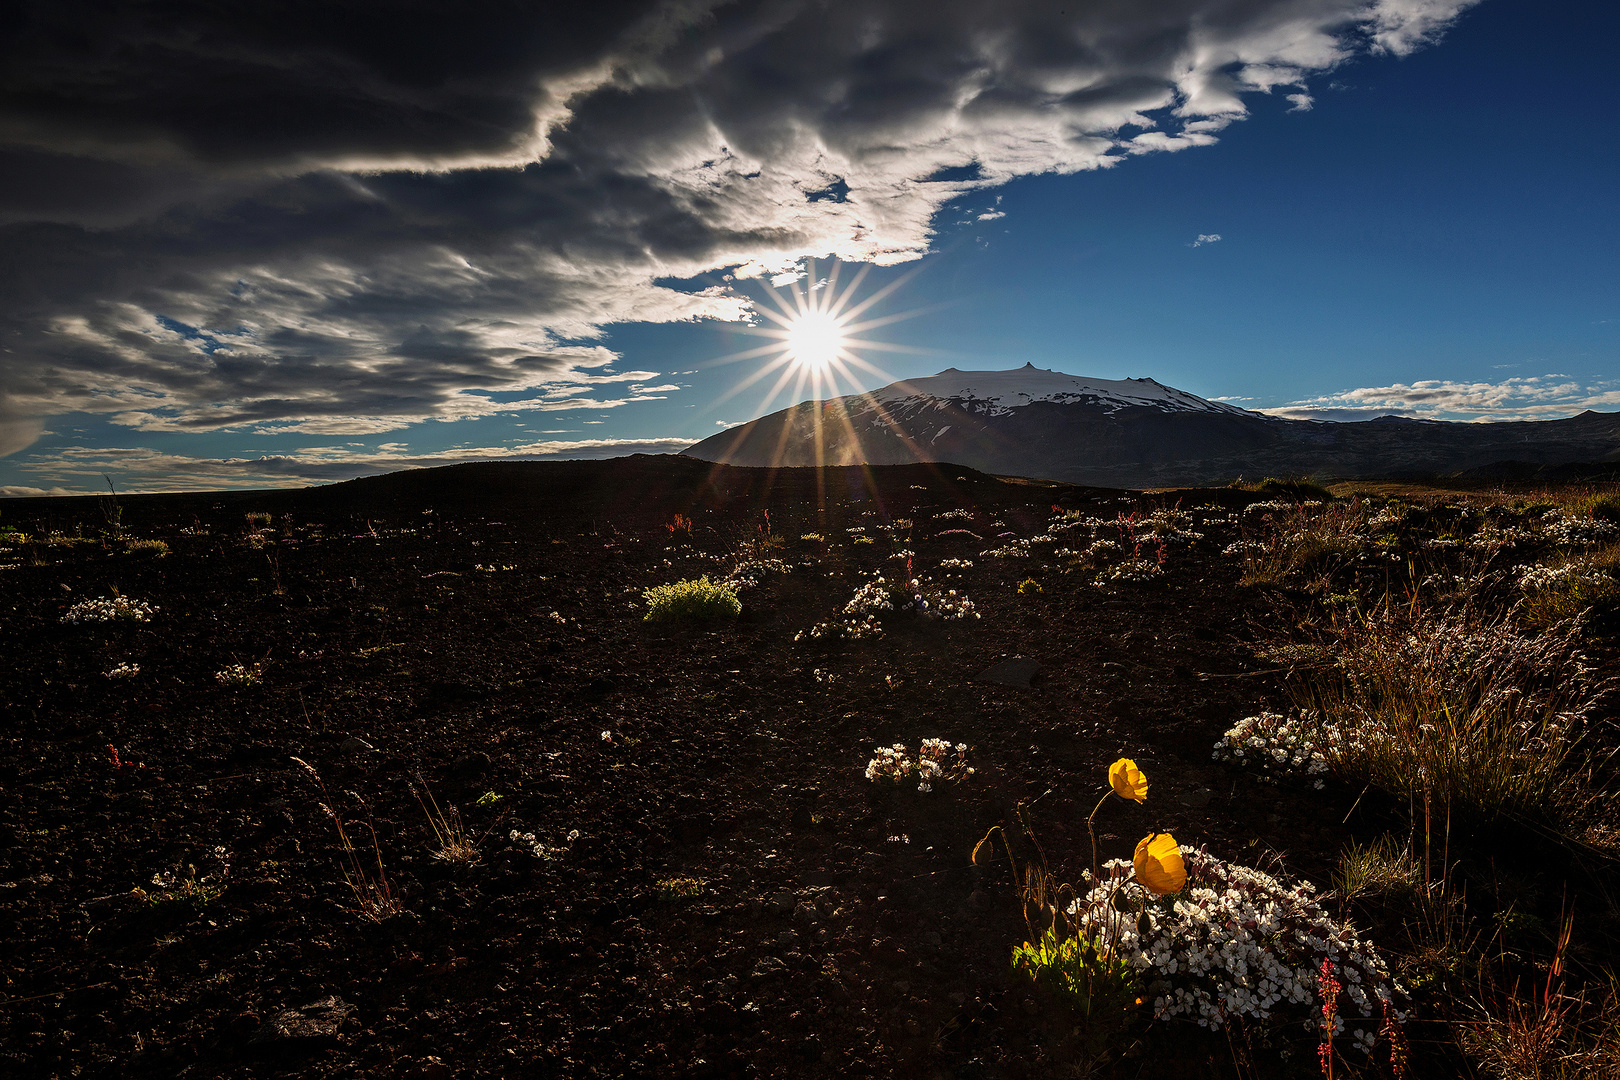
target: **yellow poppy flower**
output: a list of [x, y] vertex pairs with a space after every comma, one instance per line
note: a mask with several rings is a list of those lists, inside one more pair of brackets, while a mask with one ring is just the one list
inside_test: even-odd
[[1186, 882], [1187, 875], [1178, 844], [1169, 833], [1155, 833], [1143, 839], [1136, 848], [1133, 862], [1137, 880], [1154, 894], [1162, 896], [1181, 891]]
[[1109, 769], [1108, 777], [1113, 790], [1122, 798], [1144, 803], [1149, 786], [1144, 775], [1133, 760], [1121, 757]]

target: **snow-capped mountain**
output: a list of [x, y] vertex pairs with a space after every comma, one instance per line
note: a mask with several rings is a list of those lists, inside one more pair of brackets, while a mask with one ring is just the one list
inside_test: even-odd
[[807, 401], [712, 436], [682, 452], [689, 456], [741, 466], [796, 466], [951, 462], [994, 473], [1117, 487], [1174, 486], [1278, 475], [1390, 476], [1447, 473], [1509, 461], [1544, 463], [1620, 461], [1620, 414], [1588, 412], [1566, 420], [1508, 423], [1393, 422], [1394, 417], [1351, 423], [1287, 420], [1211, 401], [1147, 378], [1104, 381], [1026, 366], [1008, 371], [946, 371], [859, 394], [823, 401]]
[[864, 395], [893, 409], [923, 399], [961, 404], [991, 415], [1004, 415], [1012, 409], [1035, 402], [1087, 405], [1110, 413], [1127, 408], [1154, 408], [1164, 412], [1193, 411], [1244, 413], [1242, 410], [1163, 385], [1150, 378], [1118, 380], [1086, 378], [1034, 367], [1028, 363], [1023, 368], [1004, 371], [961, 371], [953, 367], [930, 377], [898, 382]]

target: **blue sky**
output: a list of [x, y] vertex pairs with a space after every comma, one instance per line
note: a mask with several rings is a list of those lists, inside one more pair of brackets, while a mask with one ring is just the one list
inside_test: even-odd
[[[1039, 367], [1104, 378], [1147, 377], [1205, 396], [1290, 415], [1346, 420], [1392, 412], [1450, 419], [1543, 419], [1620, 406], [1616, 97], [1609, 49], [1620, 29], [1613, 7], [1485, 0], [1393, 50], [1351, 42], [1336, 63], [1298, 63], [1294, 83], [1240, 93], [1246, 116], [1217, 103], [1173, 120], [1170, 108], [1144, 111], [1154, 129], [1213, 144], [1121, 155], [1141, 126], [1116, 127], [1113, 166], [1049, 173], [1020, 147], [1044, 136], [1028, 117], [981, 136], [995, 182], [859, 224], [859, 244], [837, 239], [853, 215], [882, 212], [883, 174], [838, 200], [747, 201], [704, 219], [702, 243], [650, 212], [621, 251], [601, 207], [562, 190], [545, 150], [501, 148], [518, 165], [473, 168], [480, 146], [437, 173], [331, 165], [288, 181], [283, 170], [253, 189], [200, 165], [107, 150], [108, 167], [165, 177], [191, 201], [126, 206], [87, 179], [80, 206], [38, 210], [39, 199], [8, 214], [8, 229], [117, 245], [118, 273], [78, 271], [48, 320], [13, 319], [8, 353], [34, 343], [45, 375], [0, 390], [0, 426], [0, 491], [95, 490], [106, 472], [125, 490], [299, 484], [511, 450], [559, 457], [670, 450], [767, 411], [763, 383], [726, 398], [762, 361], [715, 362], [762, 343], [734, 321], [794, 252], [759, 239], [786, 213], [844, 214], [802, 246], [900, 263], [870, 268], [853, 300], [897, 286], [866, 314], [906, 316], [867, 335], [907, 350], [863, 353], [893, 379], [957, 368]], [[572, 277], [501, 273], [500, 230], [535, 229], [557, 232]], [[572, 133], [617, 123], [627, 145], [647, 129], [589, 101], [573, 105]], [[754, 176], [800, 168], [795, 193], [838, 169], [753, 150]], [[713, 107], [730, 154], [751, 117]], [[408, 222], [414, 246], [379, 240], [378, 213]], [[663, 244], [633, 289], [613, 268]], [[544, 398], [510, 371], [525, 364], [552, 373]], [[481, 396], [530, 403], [513, 414], [463, 406]], [[499, 343], [544, 333], [547, 350], [537, 358]], [[128, 284], [148, 251], [164, 282]], [[411, 130], [387, 153], [422, 153], [423, 133]], [[379, 355], [331, 343], [355, 339], [376, 332]], [[50, 399], [68, 364], [83, 385]], [[452, 294], [422, 293], [423, 264]], [[548, 310], [527, 320], [525, 286]], [[890, 381], [864, 372], [847, 392]], [[296, 223], [279, 211], [297, 199]]]

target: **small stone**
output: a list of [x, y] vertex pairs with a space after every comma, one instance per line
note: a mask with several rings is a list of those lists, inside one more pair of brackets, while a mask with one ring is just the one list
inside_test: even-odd
[[966, 1003], [966, 994], [962, 991], [948, 993], [948, 1000], [954, 1005], [960, 1007]]
[[1201, 788], [1182, 795], [1180, 800], [1183, 805], [1196, 809], [1206, 807], [1210, 801], [1212, 793], [1209, 788]]
[[751, 979], [760, 980], [780, 976], [786, 973], [788, 969], [786, 963], [775, 957], [767, 956], [760, 959], [750, 974]]
[[1036, 659], [1019, 655], [1015, 655], [982, 671], [976, 676], [977, 680], [1018, 688], [1029, 688], [1033, 678], [1042, 666]]
[[318, 1042], [336, 1038], [343, 1020], [353, 1011], [353, 1007], [336, 997], [330, 997], [296, 1009], [286, 1010], [272, 1015], [250, 1039], [250, 1044], [262, 1047], [271, 1045], [287, 1046]]
[[358, 737], [350, 737], [338, 745], [339, 752], [346, 755], [355, 756], [374, 752], [375, 748], [367, 741]]
[[819, 918], [819, 912], [813, 903], [805, 902], [797, 905], [793, 914], [794, 921], [803, 924], [815, 923]]
[[799, 936], [795, 930], [784, 930], [777, 936], [777, 944], [784, 946], [791, 946], [796, 944], [799, 940]]
[[905, 1029], [908, 1036], [915, 1037], [919, 1036], [922, 1032], [921, 1024], [915, 1019], [908, 1019], [905, 1023]]
[[770, 901], [770, 906], [773, 913], [780, 915], [788, 915], [794, 911], [796, 906], [796, 899], [791, 892], [784, 890], [773, 895]]
[[942, 942], [942, 938], [940, 934], [933, 931], [923, 933], [923, 939], [924, 943], [932, 947], [937, 948], [941, 946]]
[[909, 993], [911, 986], [908, 981], [897, 981], [893, 984], [894, 990], [898, 993], [903, 995]]
[[1036, 1002], [1030, 999], [1025, 999], [1022, 1004], [1023, 1011], [1026, 1015], [1035, 1016], [1039, 1011], [1039, 1007]]

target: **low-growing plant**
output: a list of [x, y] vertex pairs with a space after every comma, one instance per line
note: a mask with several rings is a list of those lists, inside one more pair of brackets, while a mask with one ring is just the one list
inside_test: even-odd
[[435, 859], [461, 865], [471, 865], [479, 860], [478, 848], [483, 837], [474, 837], [468, 833], [455, 806], [442, 808], [419, 773], [410, 789], [427, 819], [435, 841], [431, 853]]
[[563, 858], [581, 835], [578, 829], [571, 830], [566, 836], [563, 846], [554, 847], [538, 839], [533, 832], [525, 832], [514, 829], [509, 832], [509, 839], [514, 843], [527, 847], [535, 857], [545, 862]]
[[125, 550], [128, 554], [150, 557], [166, 557], [170, 552], [169, 544], [160, 539], [138, 539], [129, 541], [125, 545]]
[[131, 678], [139, 675], [141, 670], [140, 665], [125, 661], [104, 672], [104, 677], [111, 679]]
[[917, 778], [919, 793], [931, 792], [936, 781], [963, 782], [975, 772], [967, 763], [968, 745], [959, 743], [954, 746], [944, 740], [930, 738], [922, 740], [915, 761], [908, 757], [905, 745], [899, 742], [890, 747], [878, 747], [864, 774], [870, 782], [898, 785]]
[[1034, 578], [1026, 578], [1017, 585], [1017, 591], [1020, 596], [1031, 596], [1040, 594], [1043, 591], [1041, 585]]
[[348, 792], [360, 805], [367, 819], [359, 823], [366, 828], [371, 840], [371, 853], [363, 853], [350, 839], [349, 826], [336, 799], [329, 794], [319, 774], [312, 765], [299, 757], [291, 757], [292, 761], [302, 768], [321, 794], [317, 804], [336, 829], [342, 854], [340, 869], [354, 901], [354, 912], [365, 918], [378, 922], [404, 911], [403, 904], [395, 896], [385, 867], [378, 837], [368, 809], [357, 793]]
[[110, 598], [87, 599], [74, 604], [62, 617], [61, 621], [72, 624], [95, 622], [148, 622], [160, 608], [146, 602], [115, 594]]
[[1620, 585], [1604, 562], [1582, 559], [1574, 559], [1551, 565], [1537, 565], [1520, 568], [1518, 583], [1524, 594], [1520, 612], [1525, 622], [1532, 626], [1546, 628], [1574, 619], [1593, 608], [1614, 606], [1620, 599]]
[[1506, 817], [1579, 830], [1595, 801], [1591, 752], [1586, 743], [1588, 719], [1601, 693], [1570, 626], [1527, 636], [1512, 618], [1488, 619], [1472, 606], [1428, 611], [1417, 605], [1384, 604], [1367, 613], [1356, 612], [1316, 628], [1320, 656], [1330, 659], [1330, 667], [1294, 670], [1287, 684], [1296, 704], [1352, 738], [1316, 739], [1333, 772], [1383, 790], [1414, 808], [1432, 804], [1435, 814], [1459, 813], [1485, 820]]
[[264, 663], [260, 661], [247, 666], [239, 662], [231, 664], [215, 673], [215, 679], [222, 686], [232, 689], [246, 689], [262, 684]]
[[1333, 891], [1346, 902], [1365, 896], [1373, 896], [1410, 891], [1417, 887], [1420, 877], [1418, 864], [1409, 845], [1402, 844], [1389, 834], [1383, 834], [1365, 844], [1351, 842], [1342, 852], [1331, 880]]
[[723, 585], [712, 583], [706, 575], [696, 580], [685, 580], [648, 589], [643, 594], [648, 604], [648, 611], [644, 621], [683, 621], [702, 622], [735, 617], [741, 612], [741, 604], [735, 592]]
[[702, 895], [705, 883], [699, 879], [687, 877], [672, 877], [659, 880], [655, 887], [659, 901], [667, 903], [676, 903], [697, 898]]
[[230, 870], [224, 846], [217, 846], [209, 853], [215, 865], [199, 877], [196, 864], [188, 864], [181, 868], [155, 873], [150, 880], [153, 889], [138, 887], [131, 891], [136, 897], [155, 907], [183, 905], [199, 908], [206, 906], [223, 895]]

